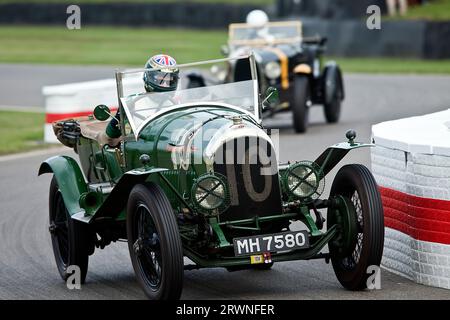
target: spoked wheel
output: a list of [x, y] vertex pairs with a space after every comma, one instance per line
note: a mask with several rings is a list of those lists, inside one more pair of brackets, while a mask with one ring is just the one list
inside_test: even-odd
[[384, 239], [384, 224], [383, 211], [380, 194], [374, 178], [368, 169], [363, 165], [351, 164], [343, 167], [339, 170], [333, 182], [329, 198], [335, 198], [340, 201], [339, 210], [333, 209], [328, 209], [328, 228], [338, 223], [339, 235], [329, 243], [329, 247], [333, 268], [340, 283], [346, 288], [352, 290], [361, 290], [367, 287], [367, 280], [371, 273], [368, 269], [369, 266], [379, 266], [382, 258]]
[[67, 210], [62, 195], [55, 177], [54, 176], [50, 184], [49, 207], [49, 229], [51, 236], [53, 250], [58, 270], [64, 282], [69, 277], [68, 266], [79, 266], [81, 274], [81, 283], [85, 282], [88, 266], [88, 257], [92, 249], [90, 245], [91, 235], [87, 225], [81, 222], [72, 219]]
[[311, 95], [310, 90], [309, 79], [305, 76], [296, 76], [294, 80], [294, 89], [293, 100], [291, 104], [291, 108], [293, 113], [293, 118], [294, 128], [297, 133], [302, 133], [306, 132], [308, 126], [309, 118], [309, 110], [311, 102]]
[[127, 225], [128, 245], [133, 267], [138, 281], [145, 293], [150, 299], [159, 300], [168, 300], [179, 299], [182, 291], [184, 270], [182, 245], [175, 216], [167, 198], [161, 189], [153, 183], [135, 186], [131, 192], [127, 209]]

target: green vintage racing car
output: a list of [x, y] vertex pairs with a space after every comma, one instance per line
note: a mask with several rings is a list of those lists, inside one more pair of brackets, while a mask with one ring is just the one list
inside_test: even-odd
[[[104, 132], [111, 113], [105, 105], [96, 106], [92, 116], [62, 121], [56, 133], [73, 137], [71, 145], [79, 156], [79, 162], [68, 156], [51, 157], [40, 165], [39, 174], [52, 173], [49, 200], [49, 227], [57, 267], [63, 279], [68, 279], [68, 266], [75, 265], [80, 268], [83, 283], [87, 273], [89, 255], [117, 240], [127, 240], [132, 264], [139, 284], [150, 299], [178, 299], [182, 294], [184, 269], [223, 267], [231, 271], [246, 269], [270, 269], [275, 262], [322, 258], [331, 261], [338, 280], [346, 289], [357, 290], [366, 288], [367, 267], [381, 264], [384, 236], [383, 210], [376, 182], [368, 169], [358, 164], [342, 166], [334, 179], [329, 198], [319, 198], [324, 190], [324, 178], [350, 150], [371, 145], [356, 142], [354, 130], [347, 131], [347, 141], [329, 147], [314, 161], [301, 161], [288, 164], [279, 163], [273, 141], [261, 124], [261, 105], [276, 99], [276, 90], [270, 90], [262, 96], [258, 90], [255, 57], [250, 55], [234, 58], [246, 61], [251, 66], [252, 76], [249, 80], [185, 89], [180, 85], [174, 92], [140, 93], [136, 85], [145, 70], [116, 72], [122, 136], [115, 139], [105, 139]], [[218, 60], [177, 65], [181, 73], [197, 65], [207, 66]], [[321, 208], [327, 210], [325, 223]], [[185, 256], [193, 262], [185, 265]]]

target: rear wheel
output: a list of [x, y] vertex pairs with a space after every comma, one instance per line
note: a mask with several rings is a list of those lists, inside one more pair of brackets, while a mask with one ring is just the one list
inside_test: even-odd
[[68, 272], [68, 266], [79, 266], [81, 274], [81, 283], [85, 282], [88, 266], [88, 257], [91, 250], [90, 241], [92, 239], [88, 225], [76, 220], [72, 219], [69, 214], [65, 205], [62, 195], [55, 177], [53, 177], [50, 185], [49, 206], [49, 229], [51, 236], [53, 250], [58, 270], [64, 282], [72, 274]]
[[380, 194], [374, 178], [365, 166], [354, 164], [343, 166], [339, 171], [334, 179], [329, 198], [340, 198], [349, 209], [337, 211], [333, 209], [328, 209], [328, 228], [339, 222], [340, 232], [336, 238], [329, 243], [329, 247], [333, 268], [340, 283], [346, 288], [352, 290], [361, 290], [367, 287], [367, 280], [371, 273], [368, 269], [369, 266], [379, 266], [382, 257], [384, 241], [384, 224], [383, 211]]
[[127, 208], [127, 228], [128, 246], [133, 267], [138, 281], [145, 293], [150, 299], [159, 300], [170, 300], [179, 299], [182, 291], [184, 269], [183, 250], [176, 219], [169, 201], [163, 191], [156, 185], [152, 183], [135, 186], [131, 192]]
[[296, 75], [294, 81], [294, 87], [293, 100], [291, 106], [293, 114], [293, 118], [294, 128], [297, 133], [302, 133], [306, 132], [309, 120], [309, 108], [311, 103], [311, 99], [309, 79], [305, 76], [300, 76]]

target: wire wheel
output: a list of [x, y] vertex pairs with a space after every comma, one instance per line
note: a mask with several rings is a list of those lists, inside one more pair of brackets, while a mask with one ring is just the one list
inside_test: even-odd
[[[384, 241], [384, 223], [382, 203], [376, 182], [369, 170], [362, 165], [352, 164], [341, 168], [334, 179], [330, 194], [330, 198], [342, 197], [345, 201], [349, 209], [337, 211], [332, 208], [328, 210], [327, 218], [328, 228], [340, 222], [337, 229], [341, 231], [336, 238], [329, 243], [329, 247], [333, 268], [340, 283], [346, 288], [352, 290], [361, 290], [367, 287], [367, 280], [370, 275], [368, 271], [368, 266], [379, 266], [382, 257]], [[347, 221], [347, 227], [342, 221]]]
[[133, 244], [133, 248], [138, 258], [140, 270], [145, 276], [144, 278], [147, 283], [147, 285], [156, 290], [160, 287], [162, 273], [161, 266], [161, 249], [159, 237], [155, 225], [148, 208], [143, 204], [139, 204], [136, 213], [137, 217], [135, 226], [137, 238]]
[[63, 201], [62, 194], [58, 188], [54, 196], [54, 213], [50, 217], [50, 230], [52, 234], [52, 242], [54, 243], [54, 247], [59, 253], [57, 257], [61, 263], [67, 266], [68, 260], [68, 250], [69, 252], [68, 243], [68, 224], [66, 208]]
[[361, 257], [361, 252], [363, 247], [363, 243], [364, 233], [363, 234], [364, 226], [364, 220], [361, 202], [360, 198], [357, 191], [355, 191], [351, 198], [351, 203], [352, 203], [356, 213], [356, 230], [357, 230], [355, 247], [352, 253], [348, 256], [344, 258], [340, 261], [342, 268], [350, 271], [355, 269], [359, 262]]
[[127, 208], [127, 234], [129, 251], [136, 277], [145, 294], [152, 300], [173, 300], [179, 298], [182, 290], [184, 269], [183, 250], [181, 240], [175, 215], [168, 199], [160, 187], [154, 183], [138, 184], [131, 190]]
[[81, 274], [81, 283], [84, 283], [86, 277], [88, 266], [88, 260], [89, 254], [93, 252], [92, 245], [92, 234], [89, 230], [89, 226], [81, 222], [72, 219], [67, 210], [62, 193], [54, 176], [50, 184], [49, 205], [49, 229], [51, 237], [53, 250], [58, 271], [63, 280], [67, 280], [69, 275], [67, 271], [69, 266], [79, 266]]

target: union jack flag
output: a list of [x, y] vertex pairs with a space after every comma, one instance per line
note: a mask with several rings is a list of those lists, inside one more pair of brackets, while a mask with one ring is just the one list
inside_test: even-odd
[[164, 54], [161, 54], [154, 56], [152, 59], [155, 63], [161, 66], [175, 66], [176, 64], [176, 63], [175, 59], [170, 56]]

